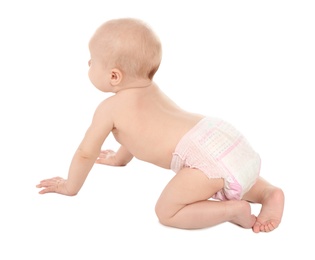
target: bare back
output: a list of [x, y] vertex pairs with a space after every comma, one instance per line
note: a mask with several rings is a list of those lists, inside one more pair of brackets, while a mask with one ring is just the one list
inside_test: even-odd
[[131, 152], [138, 159], [149, 162], [162, 167], [169, 169], [173, 153], [177, 144], [183, 135], [187, 132], [199, 121], [204, 117], [202, 115], [194, 114], [185, 111], [180, 108], [163, 93], [156, 85], [153, 84], [147, 87], [128, 89], [118, 92], [115, 96], [111, 97], [113, 106], [113, 113], [114, 127], [112, 132], [117, 141]]

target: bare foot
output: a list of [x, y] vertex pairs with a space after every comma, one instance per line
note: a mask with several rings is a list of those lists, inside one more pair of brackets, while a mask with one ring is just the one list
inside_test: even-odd
[[231, 204], [230, 209], [234, 211], [234, 216], [232, 220], [230, 222], [234, 224], [238, 225], [244, 228], [252, 228], [253, 226], [256, 222], [256, 216], [251, 214], [251, 209], [250, 204], [246, 201], [241, 200], [239, 201], [232, 201], [234, 200], [230, 201]]
[[255, 233], [264, 232], [269, 232], [277, 228], [280, 224], [284, 208], [284, 194], [282, 190], [276, 187], [270, 187], [266, 192], [262, 201], [262, 208], [252, 229]]

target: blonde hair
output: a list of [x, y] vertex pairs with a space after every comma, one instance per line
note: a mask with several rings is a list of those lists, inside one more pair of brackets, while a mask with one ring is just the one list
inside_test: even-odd
[[122, 18], [120, 19], [116, 19], [110, 20], [102, 25], [98, 30], [102, 35], [102, 31], [104, 34], [101, 38], [101, 44], [102, 44], [110, 65], [120, 70], [124, 73], [132, 76], [145, 77], [152, 79], [158, 69], [161, 62], [162, 54], [162, 47], [159, 39], [150, 27], [141, 20], [130, 18]]

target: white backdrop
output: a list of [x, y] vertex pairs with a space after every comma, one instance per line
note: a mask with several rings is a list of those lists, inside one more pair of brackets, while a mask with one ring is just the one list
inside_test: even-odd
[[[0, 178], [0, 259], [93, 259], [210, 259], [214, 257], [222, 259], [239, 258], [245, 259], [310, 258], [315, 256], [311, 243], [314, 232], [314, 212], [313, 199], [315, 127], [314, 122], [315, 22], [313, 1], [145, 1], [137, 0], [27, 1], [0, 1], [0, 123]], [[172, 178], [173, 173], [136, 160], [126, 167], [117, 168], [95, 165], [79, 194], [73, 198], [54, 194], [38, 195], [35, 185], [42, 179], [54, 176], [65, 177], [73, 154], [90, 123], [94, 110], [101, 100], [109, 96], [96, 90], [88, 80], [88, 42], [95, 29], [106, 20], [120, 17], [137, 17], [149, 23], [161, 38], [164, 53], [162, 63], [154, 79], [168, 95], [181, 106], [191, 111], [224, 118], [241, 130], [260, 154], [263, 162], [261, 175], [271, 182], [283, 188], [286, 195], [286, 205], [282, 223], [276, 231], [268, 234], [257, 234], [227, 223], [208, 229], [191, 231], [168, 228], [159, 224], [154, 212], [155, 203], [164, 186]], [[104, 144], [104, 148], [118, 148], [111, 136]], [[259, 209], [254, 205], [252, 210], [256, 213]]]

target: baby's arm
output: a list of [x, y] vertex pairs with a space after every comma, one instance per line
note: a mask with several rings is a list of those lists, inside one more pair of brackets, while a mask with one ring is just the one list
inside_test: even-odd
[[113, 128], [114, 125], [111, 113], [112, 110], [110, 104], [103, 102], [97, 109], [95, 113], [91, 124], [73, 157], [69, 170], [67, 180], [60, 177], [55, 177], [41, 181], [37, 186], [37, 188], [44, 188], [38, 193], [43, 194], [51, 192], [72, 196], [78, 193], [95, 162], [95, 161], [100, 153], [102, 145]]
[[124, 146], [121, 146], [117, 152], [115, 152], [111, 150], [102, 150], [100, 154], [96, 161], [96, 163], [101, 164], [115, 166], [124, 166], [126, 165], [132, 160], [133, 156]]

